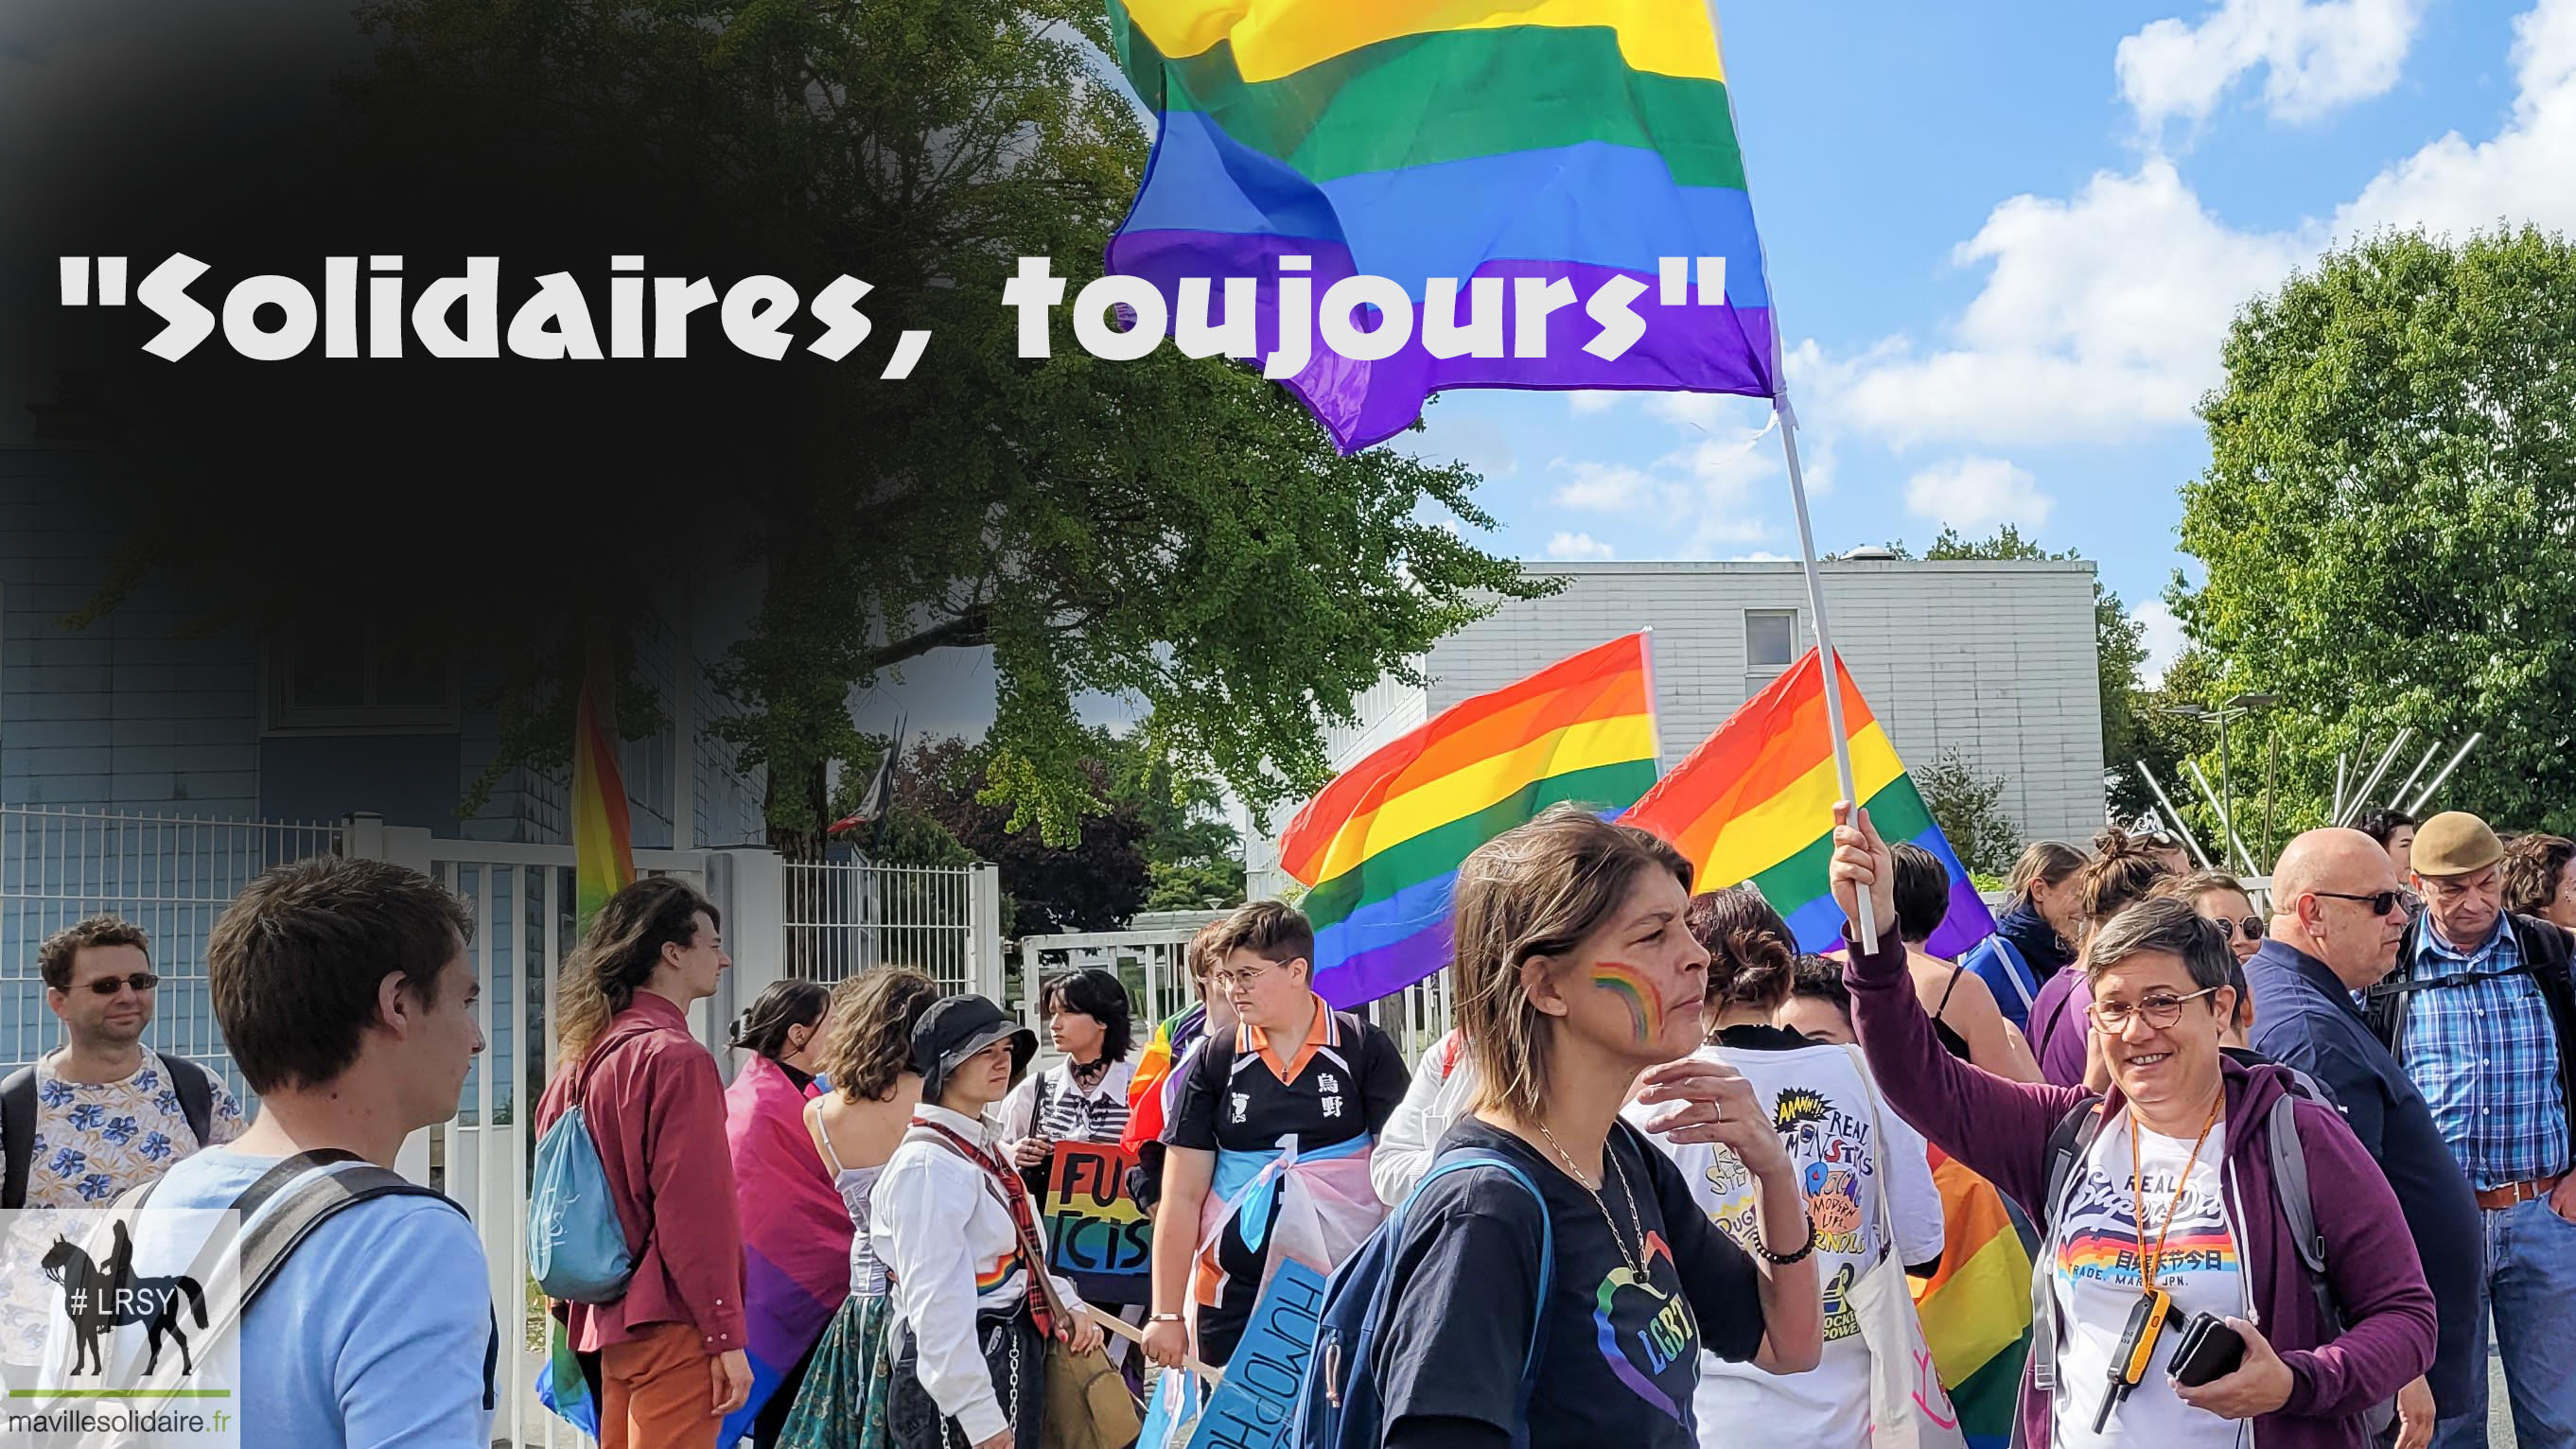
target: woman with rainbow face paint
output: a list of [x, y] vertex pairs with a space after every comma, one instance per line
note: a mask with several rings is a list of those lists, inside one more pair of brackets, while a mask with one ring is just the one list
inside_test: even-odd
[[[1726, 1063], [1692, 1058], [1708, 955], [1684, 926], [1692, 870], [1670, 847], [1643, 830], [1608, 824], [1578, 807], [1560, 807], [1480, 848], [1460, 867], [1455, 890], [1455, 968], [1466, 1066], [1478, 1084], [1474, 1110], [1450, 1128], [1401, 1222], [1376, 1358], [1385, 1444], [1403, 1449], [1581, 1443], [1690, 1449], [1693, 1398], [1708, 1354], [1786, 1375], [1813, 1368], [1820, 1352], [1820, 1293], [1798, 1170], [1743, 1077]], [[1753, 1184], [1750, 1233], [1742, 1243], [1717, 1228], [1656, 1136], [1677, 1143], [1726, 1144]], [[1524, 1381], [1533, 1343], [1544, 1340], [1544, 1371]], [[1620, 1120], [1632, 1083], [1638, 1090], [1638, 1121]]]
[[[1853, 1286], [1890, 1259], [1921, 1276], [1938, 1271], [1945, 1221], [1923, 1139], [1891, 1111], [1886, 1111], [1856, 1049], [1812, 1040], [1772, 1023], [1794, 987], [1799, 958], [1786, 924], [1750, 884], [1691, 898], [1683, 923], [1711, 957], [1698, 1018], [1707, 1038], [1696, 1057], [1739, 1071], [1797, 1170], [1815, 1235], [1824, 1349], [1816, 1371], [1782, 1378], [1705, 1354], [1694, 1416], [1702, 1445], [1743, 1444], [1746, 1424], [1762, 1424], [1764, 1441], [1857, 1449], [1871, 1441], [1873, 1355], [1886, 1351], [1903, 1363], [1913, 1349], [1863, 1318]], [[1734, 1149], [1709, 1143], [1666, 1144], [1700, 1206], [1729, 1236], [1751, 1245], [1760, 1187]], [[1943, 1418], [1936, 1379], [1928, 1390]]]

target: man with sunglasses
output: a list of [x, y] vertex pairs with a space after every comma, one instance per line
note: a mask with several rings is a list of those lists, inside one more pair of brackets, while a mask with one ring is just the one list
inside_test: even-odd
[[[0, 1208], [103, 1209], [126, 1190], [157, 1179], [190, 1153], [239, 1137], [247, 1124], [239, 1104], [210, 1070], [184, 1058], [150, 1050], [141, 1043], [154, 1018], [159, 977], [152, 970], [144, 931], [112, 915], [88, 917], [51, 935], [37, 949], [48, 1005], [64, 1026], [65, 1045], [0, 1081]], [[0, 1356], [14, 1385], [40, 1361], [52, 1285], [39, 1274], [18, 1274], [0, 1309]], [[31, 1214], [13, 1240], [13, 1247], [45, 1235]]]
[[[2418, 826], [2410, 859], [2424, 909], [2400, 942], [2396, 973], [2369, 992], [2372, 1022], [2417, 1085], [2483, 1209], [2482, 1302], [2470, 1317], [2482, 1361], [2490, 1310], [2511, 1399], [2517, 1441], [2524, 1445], [2576, 1445], [2576, 1378], [2566, 1371], [2576, 1345], [2576, 1179], [2569, 1175], [2571, 1138], [2576, 1138], [2568, 1071], [2576, 1056], [2576, 984], [2570, 984], [2570, 939], [2555, 926], [2502, 909], [2502, 843], [2485, 821], [2464, 812], [2444, 812]], [[2447, 1447], [2485, 1445], [2486, 1381], [2480, 1374], [2469, 1410], [2442, 1422], [2437, 1442]]]
[[2466, 1177], [2418, 1087], [2365, 1019], [2355, 996], [2388, 975], [2416, 912], [2388, 853], [2368, 835], [2351, 829], [2321, 829], [2296, 837], [2274, 867], [2269, 937], [2244, 965], [2256, 1002], [2253, 1048], [2311, 1076], [2329, 1095], [2395, 1190], [2437, 1304], [2439, 1329], [2434, 1367], [2399, 1397], [2399, 1446], [2423, 1446], [2436, 1427], [2475, 1411], [2483, 1424], [2486, 1367], [2476, 1323], [2485, 1312], [2481, 1217]]

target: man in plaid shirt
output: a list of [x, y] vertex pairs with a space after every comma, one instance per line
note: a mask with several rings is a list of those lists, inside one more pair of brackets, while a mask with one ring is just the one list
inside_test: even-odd
[[[2475, 1361], [2485, 1360], [2489, 1309], [2504, 1363], [2519, 1445], [2576, 1446], [2576, 1286], [2576, 1177], [2570, 1177], [2571, 1103], [2567, 1066], [2576, 1059], [2576, 985], [2570, 985], [2570, 937], [2555, 925], [2502, 911], [2501, 842], [2484, 821], [2451, 811], [2422, 823], [2413, 845], [2412, 867], [2425, 907], [2400, 944], [2397, 974], [2371, 992], [2374, 1019], [2421, 1092], [2484, 1210], [2486, 1271]], [[2476, 1405], [2437, 1426], [2437, 1449], [2486, 1445], [2485, 1378], [2479, 1375]]]

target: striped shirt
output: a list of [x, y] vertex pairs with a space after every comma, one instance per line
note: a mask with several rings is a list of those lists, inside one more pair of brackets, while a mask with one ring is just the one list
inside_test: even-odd
[[[2405, 1066], [2427, 1102], [2440, 1132], [2475, 1187], [2482, 1190], [2548, 1177], [2568, 1170], [2570, 1145], [2554, 1028], [2545, 997], [2528, 974], [2410, 993], [2404, 1041]], [[2415, 979], [2514, 970], [2522, 961], [2510, 919], [2501, 917], [2489, 940], [2470, 952], [2455, 950], [2427, 923], [2412, 962]]]
[[1035, 1135], [1054, 1141], [1117, 1144], [1129, 1117], [1128, 1087], [1135, 1070], [1132, 1060], [1123, 1059], [1110, 1065], [1099, 1081], [1086, 1087], [1074, 1080], [1070, 1062], [1063, 1061], [1023, 1079], [1000, 1106], [1000, 1138], [1006, 1154], [1019, 1140]]

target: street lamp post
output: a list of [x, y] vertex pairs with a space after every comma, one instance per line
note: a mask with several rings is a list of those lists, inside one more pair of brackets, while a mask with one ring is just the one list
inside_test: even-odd
[[2182, 718], [2215, 720], [2220, 737], [2221, 752], [2220, 807], [2222, 836], [2233, 836], [2233, 821], [2230, 737], [2228, 727], [2233, 718], [2245, 716], [2274, 703], [2277, 697], [2274, 693], [2250, 691], [2238, 694], [2216, 709], [2189, 703], [2166, 707], [2165, 712]]

